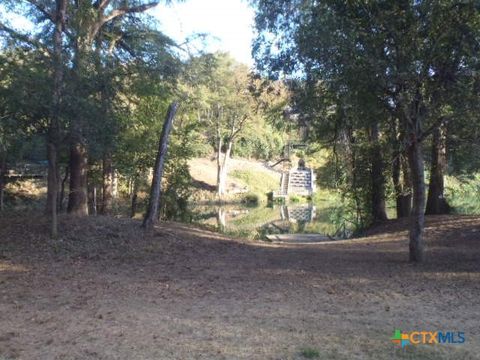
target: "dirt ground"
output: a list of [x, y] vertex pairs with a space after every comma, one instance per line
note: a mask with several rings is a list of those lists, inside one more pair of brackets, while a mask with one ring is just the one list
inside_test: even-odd
[[[277, 245], [242, 242], [184, 225], [166, 222], [146, 236], [134, 220], [99, 217], [84, 219], [61, 218], [62, 240], [48, 241], [46, 219], [30, 216], [0, 218], [0, 359], [274, 359], [302, 359], [307, 357], [326, 359], [480, 359], [480, 217], [441, 216], [428, 218], [427, 226], [428, 262], [421, 265], [408, 264], [406, 222], [391, 222], [370, 232], [370, 237], [335, 244]], [[409, 346], [402, 350], [389, 340], [395, 330], [464, 331], [466, 340], [465, 344]]]

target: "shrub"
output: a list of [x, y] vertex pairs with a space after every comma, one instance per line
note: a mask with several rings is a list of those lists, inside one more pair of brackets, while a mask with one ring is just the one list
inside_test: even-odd
[[320, 356], [320, 355], [319, 351], [313, 348], [308, 347], [301, 349], [301, 351], [300, 352], [303, 357], [310, 359], [319, 358]]
[[289, 196], [289, 201], [293, 203], [298, 203], [302, 201], [302, 198], [299, 196], [294, 194]]
[[249, 205], [258, 205], [259, 201], [259, 199], [258, 195], [253, 193], [245, 194], [242, 200], [242, 203]]

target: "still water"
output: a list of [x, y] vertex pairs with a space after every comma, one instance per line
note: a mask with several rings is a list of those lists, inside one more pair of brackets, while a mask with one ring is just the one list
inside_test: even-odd
[[215, 205], [195, 206], [191, 209], [193, 214], [192, 222], [200, 224], [214, 230], [230, 235], [255, 240], [266, 240], [266, 236], [272, 234], [320, 234], [335, 238], [345, 238], [350, 236], [351, 232], [338, 216], [338, 211], [334, 208], [318, 208], [312, 204], [308, 203], [297, 205], [277, 205], [252, 207], [241, 205]]

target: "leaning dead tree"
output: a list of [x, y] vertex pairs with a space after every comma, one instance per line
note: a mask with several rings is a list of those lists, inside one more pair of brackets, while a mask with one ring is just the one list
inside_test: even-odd
[[178, 102], [173, 102], [169, 107], [160, 137], [159, 148], [156, 159], [153, 176], [149, 201], [146, 215], [143, 222], [142, 227], [146, 229], [151, 229], [158, 220], [160, 195], [161, 191], [161, 184], [168, 147], [169, 136], [178, 107]]

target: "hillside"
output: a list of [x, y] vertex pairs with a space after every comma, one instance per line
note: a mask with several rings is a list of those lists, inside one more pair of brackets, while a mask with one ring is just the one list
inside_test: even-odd
[[[477, 335], [480, 306], [480, 218], [453, 216], [429, 217], [427, 223], [428, 261], [420, 266], [407, 263], [408, 253], [405, 222], [392, 221], [373, 231], [370, 237], [327, 245], [271, 245], [244, 242], [176, 223], [163, 223], [151, 233], [142, 233], [136, 220], [96, 217], [77, 219], [61, 217], [62, 240], [52, 241], [45, 236], [49, 224], [44, 218], [29, 214], [21, 217], [0, 217], [0, 359], [303, 359], [302, 354], [317, 354], [320, 359], [385, 359], [386, 352], [391, 359], [475, 359], [480, 351]], [[416, 330], [421, 323], [421, 330], [452, 330], [465, 332], [466, 343], [462, 345], [413, 346], [402, 350], [389, 341], [394, 329]]]
[[[233, 195], [238, 193], [257, 192], [265, 193], [269, 191], [275, 190], [279, 187], [280, 181], [280, 173], [266, 166], [265, 162], [238, 158], [231, 158], [229, 168], [229, 174], [227, 184], [228, 193]], [[201, 189], [211, 191], [215, 191], [216, 185], [217, 167], [215, 159], [201, 158], [197, 158], [189, 161], [190, 173], [196, 186]]]

